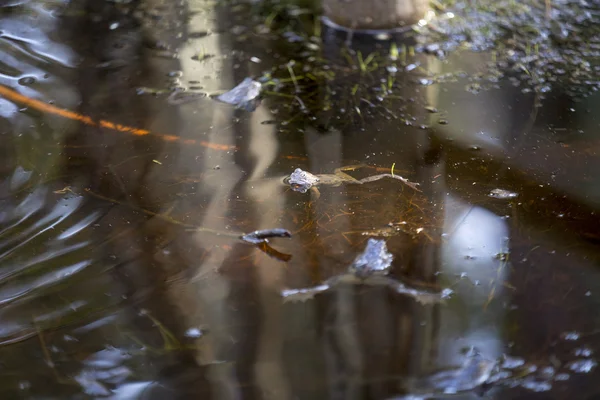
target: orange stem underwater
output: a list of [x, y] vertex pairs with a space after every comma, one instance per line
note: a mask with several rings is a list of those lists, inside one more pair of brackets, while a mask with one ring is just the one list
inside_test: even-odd
[[34, 109], [84, 123], [90, 126], [97, 126], [117, 131], [140, 136], [147, 135], [152, 135], [169, 142], [178, 142], [190, 145], [198, 145], [215, 150], [228, 151], [237, 149], [236, 147], [227, 145], [192, 139], [186, 139], [173, 135], [168, 135], [151, 132], [151, 131], [123, 125], [105, 120], [94, 121], [91, 117], [84, 115], [65, 109], [54, 106], [26, 96], [4, 86], [0, 85], [0, 95], [8, 99]]

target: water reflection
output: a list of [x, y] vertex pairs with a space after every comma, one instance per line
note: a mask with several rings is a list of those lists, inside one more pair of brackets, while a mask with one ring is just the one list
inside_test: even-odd
[[448, 281], [455, 282], [456, 288], [461, 287], [460, 298], [445, 312], [440, 313], [439, 350], [438, 356], [440, 365], [456, 365], [462, 349], [474, 346], [487, 357], [492, 359], [500, 357], [504, 351], [504, 338], [501, 333], [505, 310], [502, 304], [508, 301], [504, 282], [508, 279], [511, 266], [509, 262], [497, 260], [493, 255], [510, 248], [509, 226], [505, 219], [482, 207], [475, 206], [451, 195], [445, 198], [445, 214], [444, 239], [441, 252], [444, 265], [442, 272]]
[[[520, 377], [492, 393], [501, 398], [522, 390], [573, 390], [594, 393], [596, 334], [597, 250], [597, 223], [588, 190], [565, 181], [548, 184], [545, 175], [569, 177], [579, 170], [579, 183], [592, 179], [584, 161], [594, 164], [589, 139], [559, 135], [561, 142], [547, 144], [543, 120], [553, 112], [515, 107], [532, 99], [498, 89], [476, 98], [451, 84], [421, 86], [408, 68], [394, 71], [393, 94], [382, 109], [368, 98], [345, 110], [326, 108], [332, 104], [350, 104], [357, 84], [369, 79], [388, 85], [389, 71], [380, 76], [354, 71], [348, 79], [322, 84], [313, 102], [322, 106], [316, 115], [290, 117], [297, 101], [271, 93], [252, 114], [198, 95], [193, 101], [171, 103], [161, 90], [200, 87], [208, 93], [230, 88], [271, 68], [286, 70], [295, 45], [332, 51], [338, 38], [325, 31], [326, 43], [295, 38], [292, 44], [253, 26], [243, 7], [227, 8], [190, 0], [188, 19], [174, 3], [141, 16], [108, 2], [90, 2], [81, 10], [78, 4], [29, 1], [2, 8], [0, 83], [20, 94], [90, 118], [91, 123], [7, 96], [0, 100], [3, 164], [0, 168], [0, 286], [2, 358], [6, 365], [0, 388], [6, 397], [107, 398], [388, 398], [411, 393], [410, 380], [436, 377], [437, 370], [462, 365], [465, 348], [477, 347], [485, 359], [497, 361], [513, 355], [553, 379], [548, 386]], [[423, 305], [381, 286], [346, 285], [299, 304], [283, 302], [281, 289], [316, 286], [347, 270], [370, 237], [385, 231], [387, 247], [394, 257], [390, 275], [426, 292], [452, 288], [457, 294], [444, 305]], [[321, 187], [321, 196], [289, 190], [281, 180], [297, 168], [321, 174], [355, 163], [368, 163], [367, 171], [351, 171], [357, 179], [377, 173], [396, 173], [420, 184], [421, 194], [392, 179], [364, 184]], [[242, 232], [278, 227], [292, 231], [293, 239], [277, 241], [277, 250], [294, 257], [277, 259], [238, 239]], [[550, 170], [555, 164], [541, 162], [542, 146], [566, 160], [572, 148], [582, 152], [580, 163], [561, 163], [559, 175]], [[419, 54], [410, 63], [430, 72], [462, 67]], [[473, 389], [490, 380], [476, 375], [470, 382], [455, 373], [445, 374], [444, 386]], [[365, 43], [354, 37], [354, 57], [373, 46], [387, 50], [391, 43]], [[591, 119], [579, 114], [568, 126], [589, 126]], [[490, 192], [499, 188], [519, 195], [490, 199]], [[139, 87], [158, 88], [156, 96], [136, 95]], [[240, 32], [254, 35], [256, 42], [245, 40]], [[567, 369], [571, 380], [557, 379]], [[420, 129], [427, 121], [437, 129]], [[449, 125], [436, 125], [443, 117]]]

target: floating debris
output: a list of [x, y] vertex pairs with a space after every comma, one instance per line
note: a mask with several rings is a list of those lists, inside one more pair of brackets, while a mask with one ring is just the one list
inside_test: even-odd
[[169, 93], [169, 91], [165, 89], [161, 89], [146, 87], [139, 87], [137, 88], [136, 89], [136, 94], [139, 95], [158, 95], [162, 94]]
[[361, 232], [361, 235], [365, 236], [386, 237], [396, 236], [402, 233], [410, 234], [409, 230], [407, 226], [407, 222], [403, 221], [398, 223], [390, 223], [386, 226], [382, 228], [371, 229], [371, 230]]
[[564, 368], [577, 373], [590, 373], [597, 365], [596, 361], [589, 359], [578, 359], [565, 363], [555, 360], [550, 363], [556, 366], [530, 364], [521, 358], [505, 355], [495, 360], [485, 358], [473, 347], [466, 352], [466, 357], [460, 366], [450, 368], [422, 377], [417, 378], [407, 384], [406, 389], [410, 394], [392, 398], [396, 400], [430, 400], [448, 397], [467, 392], [473, 392], [482, 396], [484, 392], [492, 387], [501, 385], [512, 388], [521, 387], [533, 392], [545, 392], [551, 390], [553, 381], [567, 381], [570, 377], [569, 373], [564, 371]]
[[597, 365], [597, 364], [594, 360], [586, 359], [581, 359], [583, 360], [579, 360], [573, 361], [568, 364], [568, 368], [574, 372], [581, 373], [588, 373], [592, 371]]
[[570, 375], [566, 373], [559, 373], [561, 374], [557, 374], [554, 378], [555, 381], [565, 381], [569, 379], [570, 377]]
[[203, 334], [201, 330], [197, 328], [190, 328], [185, 331], [184, 336], [188, 337], [189, 338], [198, 338], [202, 336]]
[[574, 354], [577, 356], [586, 357], [590, 357], [593, 353], [594, 352], [590, 349], [586, 347], [581, 347], [583, 348], [578, 348], [574, 350]]
[[561, 335], [563, 339], [563, 340], [570, 341], [575, 341], [579, 340], [580, 336], [579, 332], [572, 331], [570, 332], [566, 332]]
[[451, 298], [454, 294], [455, 293], [453, 289], [448, 288], [444, 288], [441, 292], [440, 295], [440, 299], [443, 300], [447, 300]]
[[454, 395], [459, 393], [468, 392], [480, 387], [489, 381], [498, 363], [494, 360], [487, 360], [473, 349], [468, 352], [467, 357], [461, 366], [442, 371], [417, 380], [409, 389], [412, 392], [417, 392], [412, 394], [395, 398], [404, 400], [425, 399], [431, 399], [438, 398], [445, 395]]
[[501, 368], [506, 369], [513, 369], [521, 367], [525, 364], [525, 360], [519, 357], [515, 357], [504, 354], [502, 357], [501, 364]]
[[259, 96], [261, 92], [262, 85], [261, 83], [250, 78], [246, 78], [238, 85], [229, 91], [222, 94], [216, 97], [218, 101], [236, 106], [236, 108], [240, 108], [250, 112], [254, 112], [260, 101]]
[[493, 189], [489, 194], [488, 196], [493, 198], [500, 199], [512, 199], [518, 197], [518, 193], [502, 189]]
[[269, 238], [275, 238], [273, 237], [284, 238], [291, 238], [291, 234], [288, 230], [280, 228], [275, 228], [273, 229], [269, 229], [253, 231], [253, 232], [242, 235], [241, 238], [244, 241], [252, 244], [267, 243]]
[[524, 388], [534, 392], [544, 392], [549, 391], [553, 388], [550, 382], [533, 378], [528, 378], [521, 383], [521, 386]]

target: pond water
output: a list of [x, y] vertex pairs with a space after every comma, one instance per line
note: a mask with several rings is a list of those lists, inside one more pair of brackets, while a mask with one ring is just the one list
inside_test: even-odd
[[[306, 22], [275, 29], [282, 9], [202, 0], [167, 2], [26, 0], [2, 2], [0, 8], [0, 394], [7, 399], [191, 399], [422, 399], [428, 398], [599, 399], [596, 352], [600, 350], [600, 180], [598, 93], [576, 97], [568, 85], [531, 89], [512, 72], [489, 74], [494, 52], [420, 52], [411, 37], [402, 42], [338, 34], [300, 11], [291, 16]], [[393, 259], [389, 277], [419, 291], [453, 293], [441, 303], [424, 304], [384, 286], [362, 282], [336, 285], [301, 302], [286, 301], [281, 291], [312, 287], [346, 272], [371, 238], [384, 239]], [[214, 97], [250, 77], [261, 83], [262, 94], [255, 110], [215, 101]], [[323, 175], [318, 190], [294, 191], [283, 180], [297, 168]], [[286, 228], [293, 236], [255, 245], [239, 240], [243, 233], [272, 228]], [[358, 185], [346, 178], [325, 184], [337, 168], [361, 165], [345, 172], [357, 180], [380, 174], [394, 175]], [[420, 184], [416, 191], [397, 177]], [[471, 363], [474, 352], [487, 363]]]

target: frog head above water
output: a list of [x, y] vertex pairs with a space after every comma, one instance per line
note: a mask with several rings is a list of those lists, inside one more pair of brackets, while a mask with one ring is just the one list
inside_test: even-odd
[[320, 179], [316, 176], [311, 173], [298, 168], [286, 179], [286, 183], [289, 184], [293, 191], [297, 191], [302, 193], [306, 193], [310, 188], [319, 183]]
[[349, 272], [360, 278], [365, 278], [372, 275], [385, 275], [388, 273], [393, 260], [393, 255], [388, 252], [385, 240], [369, 239], [365, 250], [359, 255], [355, 259], [349, 268]]

